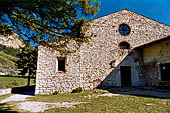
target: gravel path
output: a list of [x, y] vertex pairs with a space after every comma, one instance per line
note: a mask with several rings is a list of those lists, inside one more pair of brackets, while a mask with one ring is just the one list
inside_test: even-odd
[[[22, 102], [18, 104], [19, 108], [26, 111], [33, 112], [43, 112], [45, 110], [58, 107], [63, 107], [67, 108], [74, 107], [74, 106], [82, 103], [86, 103], [84, 102], [70, 102], [72, 103], [66, 102], [50, 103], [44, 102], [40, 102], [26, 101], [27, 102]], [[22, 94], [15, 94], [1, 101], [0, 102], [0, 103], [4, 103], [12, 101], [25, 101], [28, 96], [29, 97], [33, 97], [33, 92], [26, 92]]]
[[14, 95], [13, 95], [1, 101], [0, 102], [0, 103], [4, 103], [12, 101], [22, 101], [26, 100], [27, 97], [34, 97], [30, 95], [16, 94]]
[[18, 104], [20, 109], [21, 109], [32, 112], [42, 112], [48, 109], [60, 107], [63, 107], [67, 108], [74, 107], [74, 106], [85, 102], [71, 102], [73, 103], [66, 102], [52, 103], [42, 102], [38, 102], [26, 101], [28, 102], [23, 102]]

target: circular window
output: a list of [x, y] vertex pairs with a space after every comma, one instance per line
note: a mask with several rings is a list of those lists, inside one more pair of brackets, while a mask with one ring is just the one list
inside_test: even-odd
[[126, 35], [130, 34], [130, 27], [129, 26], [125, 24], [121, 24], [119, 27], [119, 31], [121, 35]]

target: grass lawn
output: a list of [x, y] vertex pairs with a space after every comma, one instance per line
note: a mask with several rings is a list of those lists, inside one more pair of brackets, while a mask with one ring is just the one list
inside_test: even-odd
[[[0, 103], [0, 113], [18, 113], [18, 110], [17, 112], [15, 105], [16, 107], [16, 102], [14, 103], [15, 102], [11, 103], [13, 102], [9, 103]], [[13, 94], [10, 94], [6, 95], [1, 95], [0, 97], [0, 101], [12, 95]], [[16, 111], [15, 112], [15, 110], [16, 110]]]
[[[0, 77], [0, 89], [10, 88], [20, 86], [26, 86], [27, 84], [27, 78], [22, 78], [8, 77]], [[31, 85], [35, 85], [35, 79], [31, 79]]]
[[8, 95], [0, 95], [0, 101], [10, 96], [10, 94], [6, 94]]
[[[170, 113], [170, 99], [162, 99], [153, 97], [125, 95], [108, 97], [98, 97], [97, 99], [95, 95], [100, 95], [98, 94], [106, 93], [106, 91], [95, 89], [96, 90], [85, 91], [81, 93], [60, 94], [56, 95], [37, 95], [34, 97], [29, 97], [27, 101], [49, 102], [86, 102], [79, 105], [77, 105], [73, 108], [55, 108], [44, 111], [43, 113]], [[10, 103], [0, 104], [0, 113], [1, 111], [5, 112], [5, 111], [13, 113], [28, 113], [28, 111], [24, 111], [18, 108], [17, 103], [20, 103], [18, 102], [8, 102]], [[87, 95], [94, 95], [90, 98], [87, 97], [90, 97]], [[0, 95], [0, 100], [6, 97], [1, 97]], [[86, 96], [87, 98], [83, 97]]]
[[50, 102], [88, 102], [75, 106], [77, 107], [71, 108], [57, 108], [46, 110], [45, 113], [170, 113], [170, 99], [161, 99], [153, 97], [148, 97], [125, 95], [120, 96], [104, 97], [100, 97], [96, 98], [94, 97], [90, 98], [86, 98], [83, 96], [92, 95], [98, 95], [104, 92], [100, 90], [92, 90], [90, 91], [85, 91], [81, 93], [68, 94], [48, 95], [44, 95], [40, 96], [40, 95], [34, 97], [28, 98], [31, 100], [29, 101]]

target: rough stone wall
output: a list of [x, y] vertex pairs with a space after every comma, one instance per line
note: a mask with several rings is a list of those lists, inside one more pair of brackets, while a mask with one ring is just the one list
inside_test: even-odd
[[24, 46], [23, 42], [20, 40], [19, 39], [17, 35], [16, 34], [12, 34], [14, 35], [6, 36], [0, 35], [0, 44], [4, 45], [8, 47], [19, 48], [21, 45], [21, 47]]
[[143, 53], [143, 63], [142, 65], [143, 69], [142, 68], [145, 77], [146, 77], [148, 85], [151, 86], [156, 86], [159, 81], [161, 81], [161, 77], [160, 64], [169, 63], [170, 63], [170, 37], [169, 40], [163, 41], [160, 42], [149, 46], [144, 47], [141, 52]]
[[45, 47], [39, 46], [37, 67], [36, 82], [36, 89], [35, 94], [51, 94], [55, 92], [63, 93], [70, 92], [74, 89], [78, 87], [79, 87], [80, 83], [79, 72], [79, 65], [80, 60], [79, 51], [71, 55], [67, 56], [66, 61], [67, 64], [66, 65], [67, 71], [64, 73], [57, 73], [56, 70], [56, 60], [58, 56], [64, 56], [57, 52]]
[[[142, 85], [144, 84], [142, 78], [144, 77], [140, 75], [140, 64], [137, 63], [139, 62], [134, 62], [135, 59], [131, 56], [125, 57], [128, 55], [126, 54], [120, 55], [120, 51], [121, 51], [118, 46], [120, 42], [126, 41], [127, 42], [131, 45], [131, 49], [150, 42], [164, 38], [170, 35], [170, 27], [150, 19], [130, 11], [126, 10], [124, 10], [96, 19], [92, 24], [91, 29], [90, 31], [94, 33], [94, 35], [93, 39], [89, 45], [83, 44], [80, 50], [81, 55], [80, 70], [84, 84], [85, 89], [90, 89], [94, 87], [99, 85], [112, 86], [120, 86], [121, 82], [120, 73], [120, 66], [131, 66], [132, 82], [132, 86], [137, 86]], [[118, 30], [119, 29], [119, 25], [124, 23], [130, 26], [131, 30], [130, 34], [126, 36], [121, 35]], [[111, 68], [110, 63], [115, 60], [116, 62], [116, 68]], [[102, 84], [98, 81], [104, 81]]]
[[[122, 51], [118, 46], [120, 42], [125, 41], [131, 45], [131, 49], [150, 42], [164, 38], [170, 35], [170, 27], [150, 19], [130, 11], [126, 10], [124, 10], [96, 19], [91, 24], [91, 28], [88, 33], [93, 33], [94, 35], [90, 44], [82, 44], [79, 50], [74, 54], [67, 56], [67, 60], [68, 70], [66, 73], [60, 74], [55, 74], [56, 66], [56, 56], [59, 55], [58, 53], [49, 51], [49, 49], [44, 47], [39, 49], [38, 58], [37, 80], [36, 83], [36, 94], [48, 94], [52, 93], [56, 91], [60, 91], [60, 93], [70, 92], [77, 87], [81, 87], [86, 90], [94, 88], [98, 86], [104, 86], [108, 87], [115, 86], [121, 86], [120, 70], [120, 66], [131, 66], [132, 86], [139, 86], [144, 85], [142, 73], [141, 75], [140, 71], [140, 66], [139, 62], [135, 61], [135, 53], [128, 55], [129, 50]], [[118, 30], [120, 24], [122, 24], [124, 23], [130, 26], [131, 30], [130, 34], [126, 36], [121, 35]], [[112, 61], [115, 61], [115, 68], [111, 67]]]

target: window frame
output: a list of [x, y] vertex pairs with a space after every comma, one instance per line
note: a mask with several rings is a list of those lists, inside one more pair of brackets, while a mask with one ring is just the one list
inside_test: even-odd
[[[131, 28], [128, 24], [124, 23], [123, 23], [119, 25], [118, 30], [119, 34], [123, 36], [128, 36], [131, 32]], [[129, 33], [123, 34], [128, 31], [124, 31], [124, 33], [121, 31], [126, 28], [126, 30], [130, 30], [127, 32]], [[120, 28], [123, 27], [125, 28]], [[128, 28], [129, 29], [127, 29], [127, 28]]]
[[[56, 56], [56, 73], [66, 73], [67, 71], [67, 57], [65, 56]], [[65, 71], [58, 70], [59, 64], [58, 65], [58, 60], [65, 60]]]

